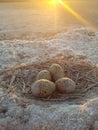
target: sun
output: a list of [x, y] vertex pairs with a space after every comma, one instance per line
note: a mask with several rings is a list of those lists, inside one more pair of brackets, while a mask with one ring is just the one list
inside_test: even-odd
[[55, 5], [58, 3], [58, 0], [52, 0], [52, 4]]

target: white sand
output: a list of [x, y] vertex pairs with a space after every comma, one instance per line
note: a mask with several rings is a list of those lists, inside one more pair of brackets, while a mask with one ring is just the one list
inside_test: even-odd
[[92, 32], [88, 29], [82, 27], [80, 28], [71, 28], [66, 32], [56, 34], [54, 37], [46, 39], [46, 40], [42, 38], [43, 39], [36, 39], [31, 41], [25, 40], [4, 40], [0, 41], [0, 69], [1, 69], [19, 64], [31, 63], [37, 61], [42, 61], [55, 56], [59, 54], [68, 55], [83, 55], [87, 57], [94, 63], [98, 64], [98, 33], [93, 32], [93, 35], [89, 36], [91, 33]]

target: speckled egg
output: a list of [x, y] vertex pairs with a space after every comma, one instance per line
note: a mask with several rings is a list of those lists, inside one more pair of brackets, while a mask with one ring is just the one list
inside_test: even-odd
[[62, 67], [58, 64], [52, 64], [49, 69], [50, 73], [52, 77], [52, 80], [55, 81], [59, 79], [60, 78], [64, 77], [64, 71]]
[[39, 72], [36, 78], [36, 80], [44, 79], [51, 80], [51, 76], [49, 71], [47, 70], [43, 70]]
[[35, 81], [31, 86], [32, 95], [36, 97], [40, 97], [44, 98], [50, 96], [55, 90], [55, 84], [52, 82], [46, 79], [42, 79]]
[[56, 84], [56, 89], [61, 93], [70, 93], [74, 92], [76, 87], [74, 86], [76, 86], [74, 81], [72, 79], [65, 77], [58, 79], [55, 84]]

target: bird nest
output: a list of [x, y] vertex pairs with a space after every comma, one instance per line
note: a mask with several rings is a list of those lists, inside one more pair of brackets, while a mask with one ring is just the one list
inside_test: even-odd
[[[25, 98], [25, 101], [29, 99], [34, 99], [34, 97], [32, 95], [30, 87], [33, 82], [34, 82], [39, 71], [44, 70], [42, 69], [47, 69], [49, 68], [51, 64], [56, 63], [60, 64], [64, 69], [65, 76], [66, 76], [74, 80], [76, 84], [76, 90], [74, 93], [70, 94], [61, 94], [57, 92], [53, 93], [52, 95], [47, 98], [35, 98], [35, 99], [47, 101], [65, 101], [65, 100], [81, 98], [82, 96], [86, 95], [87, 92], [90, 91], [96, 87], [98, 87], [98, 67], [91, 63], [86, 57], [82, 56], [73, 56], [67, 57], [60, 55], [58, 56], [43, 62], [38, 62], [30, 64], [24, 64], [9, 68], [1, 72], [0, 71], [0, 76], [2, 76], [2, 79], [0, 83], [3, 87], [5, 92], [5, 94], [3, 98], [1, 98], [1, 102], [10, 94], [12, 94], [17, 101], [19, 98]], [[24, 102], [23, 100], [22, 103]]]

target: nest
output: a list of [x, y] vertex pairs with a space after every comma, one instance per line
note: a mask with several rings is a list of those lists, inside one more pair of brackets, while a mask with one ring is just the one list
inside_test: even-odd
[[[36, 76], [40, 70], [47, 69], [51, 66], [51, 64], [55, 63], [59, 64], [63, 67], [65, 75], [75, 81], [76, 85], [76, 90], [74, 93], [70, 94], [60, 94], [56, 92], [47, 98], [40, 98], [40, 100], [51, 101], [64, 101], [66, 100], [79, 98], [85, 95], [89, 91], [93, 91], [91, 90], [98, 86], [98, 67], [91, 63], [86, 57], [82, 56], [74, 56], [66, 57], [61, 55], [56, 57], [55, 57], [44, 62], [38, 62], [30, 64], [23, 65], [19, 65], [11, 68], [9, 68], [1, 72], [0, 71], [0, 76], [2, 76], [2, 79], [0, 83], [4, 88], [5, 92], [5, 98], [4, 96], [2, 100], [1, 98], [1, 102], [10, 94], [14, 95], [14, 98], [20, 97], [21, 99], [21, 97], [25, 98], [25, 102], [28, 99], [32, 99], [34, 98], [32, 95], [30, 88], [31, 84], [36, 80]], [[22, 102], [23, 104], [23, 101]]]

